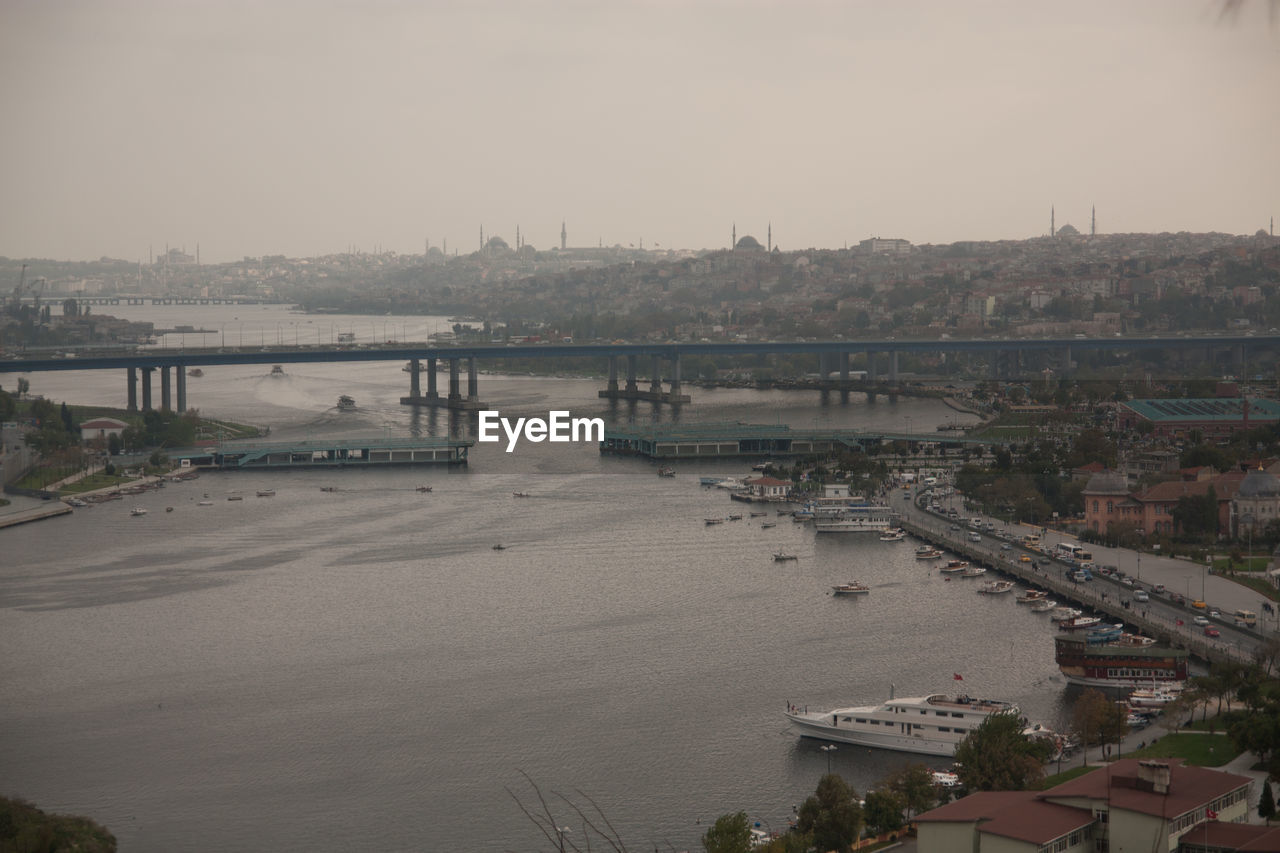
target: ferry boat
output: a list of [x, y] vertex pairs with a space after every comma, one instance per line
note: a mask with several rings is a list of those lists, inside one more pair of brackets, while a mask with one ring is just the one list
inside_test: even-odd
[[1154, 643], [1134, 643], [1123, 640], [1104, 643], [1090, 643], [1085, 635], [1061, 635], [1055, 638], [1055, 660], [1068, 683], [1091, 687], [1151, 688], [1181, 685], [1187, 678], [1188, 650], [1173, 648]]
[[844, 506], [829, 514], [815, 515], [814, 522], [816, 533], [872, 532], [881, 533], [897, 527], [898, 515], [887, 506], [872, 505]]
[[857, 581], [852, 581], [832, 586], [833, 595], [867, 594], [871, 591], [867, 585]]
[[340, 410], [354, 410], [356, 406], [354, 399], [347, 395], [340, 395], [338, 399], [337, 408]]
[[942, 551], [929, 545], [920, 545], [915, 552], [915, 559], [920, 560], [940, 559], [943, 555]]
[[931, 755], [953, 756], [958, 742], [993, 714], [1020, 714], [1018, 706], [1012, 702], [974, 698], [964, 695], [933, 694], [928, 696], [896, 699], [892, 698], [879, 705], [847, 707], [824, 712], [808, 712], [791, 705], [786, 716], [803, 736], [838, 742]]

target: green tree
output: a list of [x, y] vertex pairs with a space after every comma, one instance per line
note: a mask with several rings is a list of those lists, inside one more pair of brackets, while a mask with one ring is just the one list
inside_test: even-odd
[[928, 810], [933, 807], [937, 799], [932, 769], [921, 763], [910, 763], [886, 779], [884, 785], [900, 797], [908, 817]]
[[1036, 740], [1023, 733], [1023, 727], [1018, 717], [1010, 712], [990, 715], [958, 744], [955, 755], [960, 783], [969, 792], [984, 791], [1026, 790], [1035, 786], [1044, 777], [1044, 764], [1052, 750], [1052, 745], [1042, 740]]
[[868, 829], [873, 833], [878, 834], [897, 831], [906, 824], [903, 813], [905, 805], [900, 795], [892, 791], [871, 790], [866, 793], [863, 815]]
[[847, 851], [859, 837], [862, 821], [862, 812], [855, 791], [837, 774], [827, 774], [822, 777], [815, 792], [802, 803], [798, 813], [797, 830], [809, 836], [813, 845], [820, 851]]
[[1276, 812], [1276, 805], [1268, 779], [1263, 779], [1261, 783], [1262, 787], [1259, 802], [1257, 808], [1257, 813], [1269, 825], [1270, 821], [1274, 816]]
[[110, 456], [118, 455], [121, 451], [123, 446], [121, 436], [117, 433], [113, 432], [108, 436], [107, 447]]
[[750, 822], [747, 813], [740, 811], [734, 814], [723, 815], [716, 820], [713, 826], [706, 831], [702, 838], [703, 849], [708, 853], [748, 853], [751, 848]]
[[1092, 744], [1105, 745], [1119, 740], [1127, 730], [1127, 714], [1124, 708], [1109, 699], [1099, 691], [1091, 689], [1085, 691], [1077, 701], [1072, 717], [1072, 728], [1079, 737], [1084, 750], [1084, 762], [1087, 767], [1087, 749]]
[[11, 395], [0, 389], [0, 421], [8, 421], [12, 420], [16, 412], [16, 403]]

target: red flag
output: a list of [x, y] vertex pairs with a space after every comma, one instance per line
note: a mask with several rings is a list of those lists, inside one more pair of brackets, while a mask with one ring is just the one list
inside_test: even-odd
[[1206, 818], [1210, 820], [1216, 820], [1218, 816], [1218, 813], [1212, 809], [1206, 808]]
[[961, 675], [957, 673], [953, 673], [953, 679], [958, 681], [962, 681], [963, 679]]

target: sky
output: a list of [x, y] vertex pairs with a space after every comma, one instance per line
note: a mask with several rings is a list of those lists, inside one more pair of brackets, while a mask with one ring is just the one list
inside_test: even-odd
[[481, 231], [542, 249], [558, 246], [562, 220], [571, 246], [620, 245], [692, 249], [728, 247], [733, 229], [787, 249], [838, 248], [875, 235], [926, 243], [1029, 238], [1049, 233], [1050, 214], [1086, 233], [1094, 204], [1099, 232], [1217, 231], [1251, 235], [1280, 211], [1280, 13], [1275, 0], [1244, 0], [1224, 16], [1224, 0], [777, 0], [478, 0], [0, 0], [0, 255], [17, 258], [145, 260], [175, 246], [213, 263], [271, 254], [308, 257], [354, 250], [421, 254], [427, 244], [465, 253], [478, 249]]

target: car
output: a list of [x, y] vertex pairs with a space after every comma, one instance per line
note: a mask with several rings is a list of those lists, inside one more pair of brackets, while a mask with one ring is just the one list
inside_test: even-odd
[[1119, 582], [1123, 585], [1132, 589], [1135, 585], [1133, 578], [1125, 577]]
[[1208, 626], [1209, 622], [1208, 618], [1201, 614], [1194, 616], [1193, 623], [1199, 626]]
[[1139, 589], [1134, 594], [1134, 600], [1141, 602], [1149, 602], [1150, 597], [1146, 590]]
[[1196, 599], [1191, 602], [1191, 607], [1202, 610], [1207, 608], [1207, 605], [1205, 601]]
[[1209, 626], [1204, 627], [1204, 634], [1209, 637], [1220, 637], [1220, 631], [1215, 627]]
[[1033, 561], [1027, 554], [1023, 554], [1019, 556], [1019, 562], [1029, 563]]
[[1006, 542], [1001, 544], [1000, 549], [1005, 551], [1012, 550], [1012, 546]]
[[1175, 592], [1171, 596], [1171, 601], [1175, 604], [1180, 605], [1185, 605], [1186, 599], [1180, 594]]
[[1215, 619], [1220, 619], [1221, 615], [1219, 611], [1215, 608], [1210, 610], [1208, 614], [1210, 618]]
[[1153, 588], [1153, 592], [1160, 594], [1165, 593], [1166, 589], [1165, 585], [1162, 583], [1157, 583]]
[[971, 532], [968, 537], [969, 541], [979, 543], [983, 540], [980, 534], [976, 532]]

